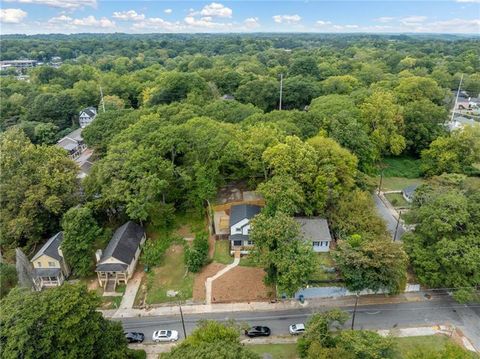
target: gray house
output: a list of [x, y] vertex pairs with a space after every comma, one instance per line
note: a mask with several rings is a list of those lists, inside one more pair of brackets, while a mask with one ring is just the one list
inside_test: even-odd
[[407, 187], [402, 190], [402, 195], [406, 201], [410, 203], [413, 202], [415, 192], [418, 187], [417, 185], [412, 185]]
[[64, 258], [61, 248], [61, 243], [63, 240], [63, 232], [58, 232], [45, 243], [30, 261], [33, 266], [33, 270], [32, 275], [34, 284], [36, 289], [40, 290], [44, 288], [60, 286], [69, 275], [70, 274], [70, 270]]
[[249, 239], [250, 223], [251, 219], [261, 211], [261, 207], [256, 205], [244, 204], [231, 206], [229, 219], [230, 235], [229, 237], [232, 255], [237, 250], [246, 255], [253, 246], [253, 241]]
[[132, 277], [141, 251], [141, 247], [144, 243], [146, 239], [146, 234], [143, 228], [139, 225], [131, 221], [129, 221], [117, 229], [104, 252], [100, 250], [96, 253], [97, 260], [96, 271], [100, 285], [107, 291], [114, 291], [117, 284], [121, 283], [125, 283]]
[[301, 232], [303, 239], [311, 243], [313, 251], [318, 252], [327, 252], [330, 250], [330, 246], [332, 239], [329, 229], [328, 223], [326, 219], [321, 218], [317, 217], [296, 217], [295, 220], [299, 223]]
[[63, 138], [57, 142], [57, 146], [63, 148], [68, 154], [70, 158], [74, 160], [78, 158], [83, 152], [86, 148], [86, 146], [81, 135], [82, 131], [82, 127], [73, 131]]

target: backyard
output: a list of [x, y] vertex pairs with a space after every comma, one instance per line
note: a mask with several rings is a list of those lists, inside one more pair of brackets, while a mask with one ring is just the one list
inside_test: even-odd
[[[335, 263], [330, 253], [316, 253], [316, 258], [317, 262], [315, 271], [310, 278], [311, 281], [325, 281], [337, 279], [337, 271], [330, 271], [329, 268], [335, 268]], [[331, 285], [337, 285], [336, 283]]]
[[[399, 158], [385, 158], [383, 161], [383, 177], [381, 187], [381, 191], [388, 191], [401, 190], [406, 187], [413, 185], [418, 185], [422, 184], [424, 180], [421, 177], [420, 164], [420, 160], [408, 157], [401, 157]], [[380, 185], [381, 170], [377, 170], [377, 183]]]
[[385, 196], [392, 206], [396, 208], [406, 208], [410, 207], [410, 203], [406, 201], [402, 194], [400, 193], [386, 193]]

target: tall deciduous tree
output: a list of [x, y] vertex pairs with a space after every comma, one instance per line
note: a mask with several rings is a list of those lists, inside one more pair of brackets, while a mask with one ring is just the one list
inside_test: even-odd
[[71, 266], [72, 272], [81, 277], [87, 276], [92, 273], [92, 269], [94, 262], [94, 243], [101, 231], [91, 211], [88, 207], [73, 207], [64, 214], [62, 221], [63, 235], [62, 248], [66, 261]]
[[281, 212], [276, 212], [272, 217], [264, 213], [259, 214], [253, 219], [250, 237], [255, 242], [255, 248], [252, 254], [254, 259], [262, 264], [267, 274], [266, 281], [271, 284], [277, 284], [280, 290], [292, 296], [299, 289], [305, 286], [314, 269], [315, 262], [314, 253], [308, 244], [302, 241], [300, 235], [299, 226], [293, 218]]
[[127, 344], [120, 323], [106, 320], [97, 309], [100, 301], [96, 294], [89, 291], [84, 286], [64, 284], [63, 286], [40, 292], [33, 292], [14, 288], [1, 302], [2, 310], [0, 314], [0, 341], [3, 358], [14, 359], [19, 357], [34, 358], [60, 357], [65, 358], [106, 358], [119, 359], [127, 357]]
[[381, 239], [367, 240], [358, 235], [354, 235], [347, 239], [339, 241], [337, 248], [334, 253], [334, 257], [347, 287], [351, 291], [359, 292], [365, 289], [374, 291], [385, 290], [392, 294], [400, 293], [404, 288], [406, 281], [407, 256], [400, 245], [387, 239]]
[[293, 215], [300, 212], [305, 201], [305, 198], [302, 187], [294, 180], [289, 176], [274, 176], [270, 179], [262, 183], [257, 187], [257, 191], [265, 198], [266, 205], [264, 209], [268, 214], [273, 215], [278, 211], [289, 215]]
[[2, 246], [10, 247], [35, 245], [44, 236], [58, 228], [59, 220], [64, 211], [72, 206], [77, 201], [78, 183], [76, 178], [78, 169], [75, 163], [68, 158], [66, 153], [60, 148], [52, 146], [35, 146], [26, 137], [21, 130], [11, 129], [0, 135], [0, 151], [2, 155], [0, 159], [0, 229]]

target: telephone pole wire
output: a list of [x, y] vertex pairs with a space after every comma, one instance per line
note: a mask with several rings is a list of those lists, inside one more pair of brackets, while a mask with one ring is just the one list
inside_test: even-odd
[[282, 110], [282, 102], [283, 86], [283, 73], [281, 73], [280, 76], [280, 86], [279, 103], [279, 110]]

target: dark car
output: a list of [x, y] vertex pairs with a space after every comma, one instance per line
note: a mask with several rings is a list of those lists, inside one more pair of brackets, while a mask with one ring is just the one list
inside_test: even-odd
[[247, 330], [245, 330], [245, 335], [249, 337], [269, 336], [271, 333], [271, 332], [270, 328], [263, 326], [254, 326]]
[[129, 344], [130, 343], [142, 343], [144, 340], [144, 335], [143, 333], [135, 332], [129, 332], [124, 334]]

